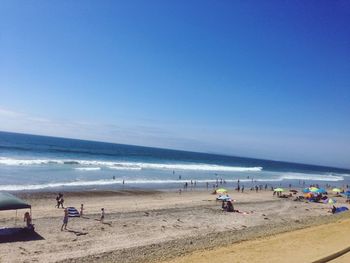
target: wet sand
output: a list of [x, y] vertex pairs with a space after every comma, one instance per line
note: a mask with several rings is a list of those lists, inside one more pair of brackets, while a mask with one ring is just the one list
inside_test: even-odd
[[[293, 201], [289, 199], [273, 197], [270, 191], [238, 193], [232, 192], [233, 197], [238, 201], [233, 204], [241, 213], [229, 213], [221, 211], [221, 204], [215, 201], [215, 195], [211, 195], [209, 191], [193, 191], [183, 192], [180, 196], [178, 192], [142, 191], [109, 191], [64, 193], [65, 206], [73, 206], [79, 209], [81, 202], [85, 207], [85, 218], [70, 218], [68, 225], [68, 231], [60, 231], [63, 215], [63, 209], [55, 208], [55, 194], [49, 193], [19, 194], [23, 198], [32, 204], [32, 210], [36, 231], [40, 238], [24, 242], [0, 243], [0, 262], [149, 262], [173, 260], [193, 252], [221, 247], [245, 240], [249, 240], [334, 221], [344, 217], [347, 213], [339, 216], [335, 216], [328, 213], [329, 205]], [[0, 216], [0, 225], [9, 227], [14, 225], [15, 211], [1, 211]], [[101, 207], [105, 208], [106, 216], [104, 225], [99, 220]], [[18, 226], [23, 225], [22, 216], [25, 211], [19, 210], [19, 217]]]

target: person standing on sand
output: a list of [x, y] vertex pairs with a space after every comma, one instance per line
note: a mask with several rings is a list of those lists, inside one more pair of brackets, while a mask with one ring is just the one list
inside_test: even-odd
[[68, 212], [67, 208], [65, 209], [64, 210], [64, 214], [63, 223], [61, 227], [61, 231], [63, 231], [63, 226], [65, 230], [67, 229], [68, 219]]
[[100, 220], [102, 224], [104, 221], [105, 213], [104, 208], [101, 208], [101, 215]]
[[81, 204], [80, 210], [80, 214], [81, 218], [83, 215], [83, 211], [84, 209], [83, 204]]

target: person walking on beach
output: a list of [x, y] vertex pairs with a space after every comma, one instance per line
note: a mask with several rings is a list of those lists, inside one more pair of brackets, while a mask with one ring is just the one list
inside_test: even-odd
[[63, 194], [61, 193], [59, 193], [56, 198], [56, 201], [57, 203], [55, 207], [59, 208], [61, 203], [61, 199], [63, 198]]
[[59, 208], [60, 204], [60, 198], [59, 194], [56, 198], [56, 201], [57, 203], [55, 207]]
[[64, 207], [63, 205], [64, 203], [63, 195], [60, 200], [60, 204], [63, 209]]
[[61, 227], [61, 231], [63, 231], [63, 226], [65, 230], [67, 229], [68, 219], [68, 212], [67, 208], [65, 209], [64, 210], [64, 214], [63, 223]]
[[101, 215], [100, 220], [102, 224], [104, 221], [105, 213], [104, 208], [101, 208]]

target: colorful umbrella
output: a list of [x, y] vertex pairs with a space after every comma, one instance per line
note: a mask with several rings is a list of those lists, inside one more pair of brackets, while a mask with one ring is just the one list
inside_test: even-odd
[[310, 189], [308, 188], [306, 188], [301, 191], [304, 193], [309, 193], [310, 191]]
[[312, 192], [317, 192], [319, 189], [315, 187], [311, 187], [308, 189]]
[[337, 188], [332, 189], [333, 192], [337, 192], [337, 193], [341, 192], [341, 189]]
[[225, 193], [228, 191], [226, 189], [222, 188], [218, 189], [217, 188], [216, 193]]

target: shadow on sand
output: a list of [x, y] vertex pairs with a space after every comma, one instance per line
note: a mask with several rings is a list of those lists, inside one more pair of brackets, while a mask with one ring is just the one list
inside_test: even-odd
[[33, 230], [29, 230], [25, 228], [3, 228], [1, 229], [0, 230], [0, 243], [20, 242], [31, 241], [39, 240], [43, 240], [44, 238], [38, 234], [38, 233]]
[[89, 233], [87, 232], [83, 232], [72, 230], [67, 229], [67, 233], [68, 232], [75, 234], [77, 236], [86, 235]]

